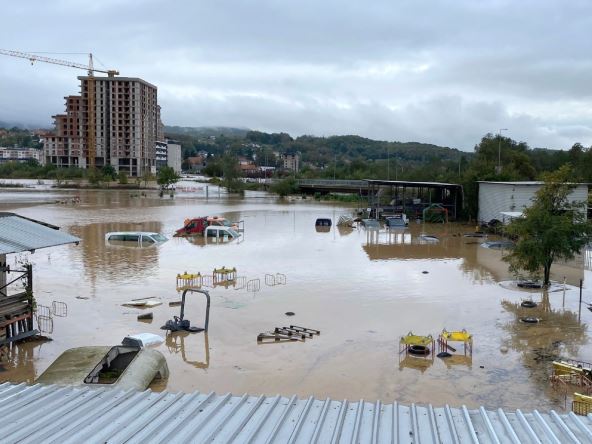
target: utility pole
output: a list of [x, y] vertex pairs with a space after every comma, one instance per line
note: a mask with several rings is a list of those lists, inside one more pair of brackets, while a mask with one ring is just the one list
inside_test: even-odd
[[496, 169], [496, 174], [501, 174], [502, 169], [501, 162], [501, 145], [502, 135], [502, 131], [508, 131], [508, 129], [501, 128], [499, 131], [498, 136], [498, 165]]
[[336, 180], [336, 154], [334, 151], [334, 175], [333, 180]]
[[391, 147], [387, 146], [387, 180], [390, 180], [390, 148]]

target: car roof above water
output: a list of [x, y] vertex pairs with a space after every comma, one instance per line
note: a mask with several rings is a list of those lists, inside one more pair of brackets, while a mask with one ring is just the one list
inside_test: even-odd
[[106, 233], [106, 236], [119, 235], [145, 235], [150, 236], [159, 235], [159, 233], [153, 232], [132, 231], [119, 231], [117, 232], [110, 232]]

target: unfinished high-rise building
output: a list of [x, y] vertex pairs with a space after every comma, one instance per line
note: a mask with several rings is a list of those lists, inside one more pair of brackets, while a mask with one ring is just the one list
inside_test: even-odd
[[[44, 147], [46, 162], [59, 167], [75, 167], [86, 168], [92, 165], [89, 155], [89, 138], [94, 132], [94, 163], [97, 168], [109, 165], [132, 176], [141, 176], [146, 173], [155, 173], [156, 143], [159, 127], [159, 108], [157, 104], [157, 87], [139, 78], [113, 77], [93, 77], [81, 76], [81, 96], [66, 96], [66, 113], [53, 116], [55, 123], [55, 133], [46, 137]], [[94, 85], [94, 122], [90, 122], [94, 127], [89, 129], [89, 107], [89, 85]]]

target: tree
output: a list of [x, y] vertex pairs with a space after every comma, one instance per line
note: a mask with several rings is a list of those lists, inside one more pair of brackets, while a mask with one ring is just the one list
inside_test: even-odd
[[118, 175], [118, 178], [119, 184], [128, 184], [128, 176], [126, 172], [124, 171], [120, 171]]
[[102, 176], [108, 181], [112, 181], [117, 179], [117, 172], [113, 166], [109, 164], [103, 166], [101, 170]]
[[157, 175], [157, 182], [161, 187], [161, 188], [165, 189], [177, 182], [181, 177], [176, 173], [172, 167], [165, 166], [161, 168]]
[[243, 182], [239, 179], [240, 173], [239, 165], [237, 157], [230, 153], [226, 153], [222, 158], [221, 163], [223, 175], [223, 179], [222, 183], [224, 187], [226, 187], [229, 192], [242, 192], [244, 187]]
[[569, 165], [564, 165], [555, 172], [544, 175], [545, 183], [536, 194], [530, 207], [525, 209], [521, 218], [514, 219], [507, 227], [507, 234], [517, 238], [516, 247], [503, 259], [509, 263], [510, 270], [516, 273], [523, 270], [533, 274], [543, 273], [543, 285], [548, 286], [550, 279], [550, 272], [553, 262], [558, 259], [571, 260], [592, 238], [592, 224], [586, 220], [585, 208], [586, 202], [570, 202], [569, 195], [575, 186], [568, 182], [572, 176], [572, 171]]
[[281, 197], [284, 197], [293, 194], [297, 193], [299, 189], [296, 181], [292, 178], [288, 178], [275, 183], [269, 188], [272, 192], [277, 194]]

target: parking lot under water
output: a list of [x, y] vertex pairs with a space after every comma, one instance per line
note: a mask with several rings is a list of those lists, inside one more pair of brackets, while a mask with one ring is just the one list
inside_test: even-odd
[[[180, 311], [167, 303], [181, 299], [176, 287], [176, 275], [183, 272], [209, 274], [218, 266], [235, 267], [240, 278], [260, 279], [260, 292], [234, 286], [209, 288], [212, 299], [209, 333], [171, 333], [158, 348], [167, 358], [171, 376], [150, 386], [155, 390], [274, 394], [423, 403], [516, 408], [564, 408], [565, 397], [547, 384], [552, 360], [558, 356], [592, 361], [588, 323], [592, 314], [584, 309], [578, 322], [578, 280], [589, 276], [581, 261], [554, 267], [554, 280], [567, 279], [567, 289], [546, 293], [521, 291], [502, 283], [511, 279], [501, 251], [480, 247], [481, 240], [461, 236], [475, 228], [454, 223], [433, 225], [411, 223], [408, 230], [368, 232], [363, 228], [344, 229], [334, 226], [327, 232], [316, 232], [315, 221], [318, 217], [337, 219], [343, 214], [352, 214], [354, 207], [303, 200], [284, 201], [263, 192], [247, 192], [244, 197], [223, 195], [210, 186], [208, 199], [201, 184], [171, 199], [149, 190], [144, 198], [131, 191], [0, 191], [0, 209], [54, 224], [83, 240], [79, 245], [61, 246], [8, 257], [10, 265], [29, 260], [34, 265], [34, 291], [38, 304], [50, 306], [54, 300], [67, 303], [67, 317], [53, 317], [52, 342], [26, 342], [12, 348], [7, 361], [0, 362], [0, 381], [32, 382], [65, 350], [72, 347], [117, 344], [128, 334], [147, 332], [166, 335], [160, 327]], [[436, 337], [443, 330], [466, 329], [475, 336], [473, 356], [465, 356], [460, 345], [456, 354], [449, 359], [408, 357], [399, 354], [399, 338], [409, 332]], [[245, 229], [242, 239], [219, 245], [171, 237], [187, 217], [220, 215], [234, 221], [243, 220]], [[107, 245], [104, 238], [107, 231], [158, 231], [171, 239], [160, 246], [141, 248]], [[257, 344], [257, 334], [292, 324], [320, 330], [322, 334], [304, 342]], [[204, 296], [190, 293], [185, 316], [195, 325], [203, 325]], [[125, 301], [149, 296], [162, 299], [163, 304], [147, 310], [122, 306]], [[266, 285], [265, 274], [285, 274], [286, 285]], [[540, 305], [535, 309], [520, 308], [520, 301], [531, 296]], [[440, 243], [420, 243], [418, 236], [423, 233], [438, 236]], [[55, 203], [65, 196], [80, 196], [79, 205]], [[518, 321], [521, 316], [536, 316], [543, 320], [534, 326]], [[138, 322], [137, 314], [153, 311], [153, 322]], [[584, 300], [591, 299], [584, 288]]]

